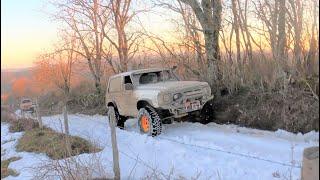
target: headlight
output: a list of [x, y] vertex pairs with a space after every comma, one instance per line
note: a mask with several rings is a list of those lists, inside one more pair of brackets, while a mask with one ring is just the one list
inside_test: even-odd
[[177, 93], [173, 95], [173, 101], [175, 101], [181, 98], [182, 96], [182, 94], [181, 93]]
[[204, 89], [204, 91], [207, 95], [211, 95], [211, 88], [208, 86], [207, 85]]

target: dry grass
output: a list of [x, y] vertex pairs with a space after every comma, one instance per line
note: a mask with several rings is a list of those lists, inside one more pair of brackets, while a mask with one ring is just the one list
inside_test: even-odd
[[18, 160], [22, 158], [19, 157], [12, 157], [6, 160], [1, 161], [1, 179], [9, 176], [18, 176], [18, 173], [15, 171], [9, 168], [8, 167], [10, 163]]
[[299, 69], [293, 65], [287, 64], [281, 64], [272, 59], [268, 59], [255, 55], [253, 61], [243, 65], [233, 62], [232, 64], [227, 61], [222, 65], [223, 77], [221, 89], [227, 90], [227, 95], [214, 99], [214, 106], [215, 122], [224, 124], [231, 123], [254, 128], [269, 130], [276, 130], [279, 128], [292, 132], [300, 132], [304, 133], [313, 130], [319, 130], [319, 70], [315, 68], [312, 72], [307, 73], [303, 70]]
[[9, 123], [15, 120], [16, 118], [9, 108], [1, 107], [1, 122], [4, 122]]
[[35, 179], [55, 179], [58, 177], [60, 179], [75, 180], [86, 180], [90, 179], [111, 180], [112, 175], [105, 171], [105, 167], [103, 167], [101, 157], [95, 153], [90, 155], [90, 158], [82, 159], [78, 156], [74, 156], [67, 158], [59, 160], [50, 160], [42, 163], [40, 166], [36, 167], [38, 173], [35, 175]]
[[12, 112], [8, 109], [4, 108], [1, 108], [1, 122], [9, 123], [10, 124], [9, 131], [12, 132], [20, 132], [33, 129], [36, 128], [40, 127], [39, 126], [38, 122], [30, 118], [19, 118]]
[[19, 132], [31, 130], [35, 128], [37, 128], [39, 127], [39, 123], [34, 120], [30, 118], [21, 118], [17, 119], [14, 119], [9, 122], [10, 124], [9, 131], [12, 132]]
[[[35, 175], [35, 179], [51, 179], [52, 173], [57, 176], [63, 179], [93, 179], [93, 177], [104, 177], [101, 179], [108, 179], [105, 177], [111, 177], [104, 170], [101, 164], [100, 159], [95, 152], [101, 151], [101, 149], [95, 146], [93, 141], [92, 143], [82, 138], [75, 136], [65, 135], [65, 134], [56, 132], [49, 128], [39, 128], [38, 123], [31, 119], [22, 118], [18, 119], [11, 112], [1, 108], [1, 121], [11, 124], [9, 128], [11, 132], [16, 132], [25, 131], [22, 137], [18, 140], [17, 151], [21, 151], [39, 153], [44, 153], [51, 158], [49, 161], [43, 162], [43, 165], [38, 166], [38, 174]], [[1, 162], [1, 178], [5, 177], [9, 175], [19, 175], [14, 171], [7, 168], [10, 162], [17, 160], [17, 158], [12, 158]], [[76, 156], [85, 153], [93, 153], [92, 158], [87, 161], [82, 161]]]
[[[90, 153], [99, 151], [100, 149], [96, 147], [90, 143], [88, 141], [76, 136], [68, 136], [64, 134], [56, 132], [51, 129], [47, 128], [39, 129], [41, 128], [34, 128], [34, 129], [26, 131], [24, 135], [20, 138], [16, 147], [18, 151], [34, 152], [39, 153], [43, 153], [47, 154], [50, 158], [55, 159], [60, 159], [85, 153]], [[70, 144], [70, 154], [67, 150], [66, 141], [68, 137]]]

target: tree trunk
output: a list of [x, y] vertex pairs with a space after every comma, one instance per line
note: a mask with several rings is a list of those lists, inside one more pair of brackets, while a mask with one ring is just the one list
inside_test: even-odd
[[111, 139], [112, 143], [113, 159], [113, 163], [114, 179], [116, 180], [120, 180], [120, 173], [119, 158], [119, 154], [117, 144], [116, 134], [116, 130], [115, 125], [116, 127], [116, 121], [114, 109], [113, 107], [110, 107], [108, 110], [109, 125], [111, 130]]
[[96, 93], [97, 95], [101, 95], [102, 91], [101, 84], [101, 80], [99, 76], [95, 76], [95, 83]]
[[207, 58], [208, 66], [207, 77], [207, 81], [212, 88], [214, 93], [216, 93], [219, 86], [222, 75], [219, 68], [220, 55], [219, 40], [219, 33], [221, 26], [221, 15], [222, 7], [221, 0], [202, 0], [200, 5], [198, 0], [181, 0], [181, 2], [187, 4], [191, 7], [195, 14], [202, 27], [205, 40], [205, 47]]
[[302, 6], [302, 2], [301, 0], [297, 0], [295, 5], [296, 7], [296, 14], [294, 28], [295, 35], [294, 48], [294, 53], [297, 65], [300, 70], [301, 66], [301, 50], [302, 52], [301, 45], [301, 41], [302, 23], [302, 19], [303, 13]]
[[37, 120], [39, 124], [39, 126], [42, 130], [43, 126], [42, 119], [40, 114], [40, 110], [38, 102], [38, 97], [36, 100], [36, 112]]
[[279, 14], [279, 1], [276, 0], [275, 2], [273, 11], [269, 10], [273, 13], [271, 17], [271, 26], [272, 24], [271, 31], [269, 33], [270, 37], [270, 41], [272, 50], [273, 57], [274, 59], [278, 59], [277, 41], [277, 30]]
[[219, 58], [219, 54], [217, 54], [218, 47], [212, 43], [216, 40], [215, 39], [212, 32], [205, 32], [205, 46], [207, 57], [208, 67], [207, 76], [207, 80], [212, 88], [218, 79], [218, 72], [219, 74], [217, 60]]
[[286, 22], [285, 18], [286, 12], [286, 2], [285, 0], [281, 0], [280, 2], [279, 0], [279, 11], [278, 28], [278, 44], [277, 42], [278, 47], [278, 51], [277, 55], [282, 64], [283, 66], [284, 64], [286, 53], [286, 32], [285, 28]]
[[316, 64], [316, 55], [318, 47], [317, 41], [315, 37], [315, 31], [318, 18], [317, 17], [317, 11], [318, 7], [317, 5], [317, 1], [314, 1], [314, 5], [313, 14], [314, 17], [312, 26], [311, 33], [310, 47], [306, 64], [306, 69], [307, 73], [309, 76], [313, 74], [314, 73], [314, 69], [313, 68]]
[[232, 0], [232, 8], [234, 23], [233, 22], [234, 26], [234, 27], [236, 38], [236, 46], [237, 62], [240, 63], [241, 63], [240, 46], [240, 42], [239, 29], [238, 16], [239, 18], [237, 11], [236, 0]]

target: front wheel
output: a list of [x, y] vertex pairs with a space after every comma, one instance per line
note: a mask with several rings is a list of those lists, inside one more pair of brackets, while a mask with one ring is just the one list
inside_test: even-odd
[[147, 107], [141, 108], [139, 109], [138, 118], [138, 122], [140, 129], [141, 132], [152, 136], [156, 136], [161, 134], [162, 129], [162, 125], [161, 120], [158, 114], [155, 110], [155, 109], [149, 106], [145, 106]]
[[200, 123], [205, 124], [207, 124], [213, 121], [214, 117], [214, 110], [213, 101], [211, 100], [207, 102], [204, 106], [200, 112]]

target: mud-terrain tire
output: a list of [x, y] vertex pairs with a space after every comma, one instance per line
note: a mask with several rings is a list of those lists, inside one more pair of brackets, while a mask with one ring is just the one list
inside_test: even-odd
[[119, 127], [120, 129], [124, 129], [124, 124], [127, 118], [123, 116], [121, 116], [116, 108], [113, 107], [115, 106], [108, 106], [107, 115], [108, 113], [109, 124], [110, 122], [109, 113], [111, 108], [113, 108], [116, 118], [116, 123], [118, 128]]
[[210, 102], [207, 102], [201, 110], [200, 113], [200, 120], [199, 122], [203, 124], [207, 124], [211, 122], [213, 122], [214, 116], [214, 109], [212, 101], [208, 101]]
[[160, 135], [162, 131], [162, 125], [161, 120], [158, 114], [155, 109], [149, 106], [145, 106], [144, 108], [140, 108], [138, 114], [138, 122], [140, 129], [141, 132], [149, 135], [154, 137], [155, 136]]

